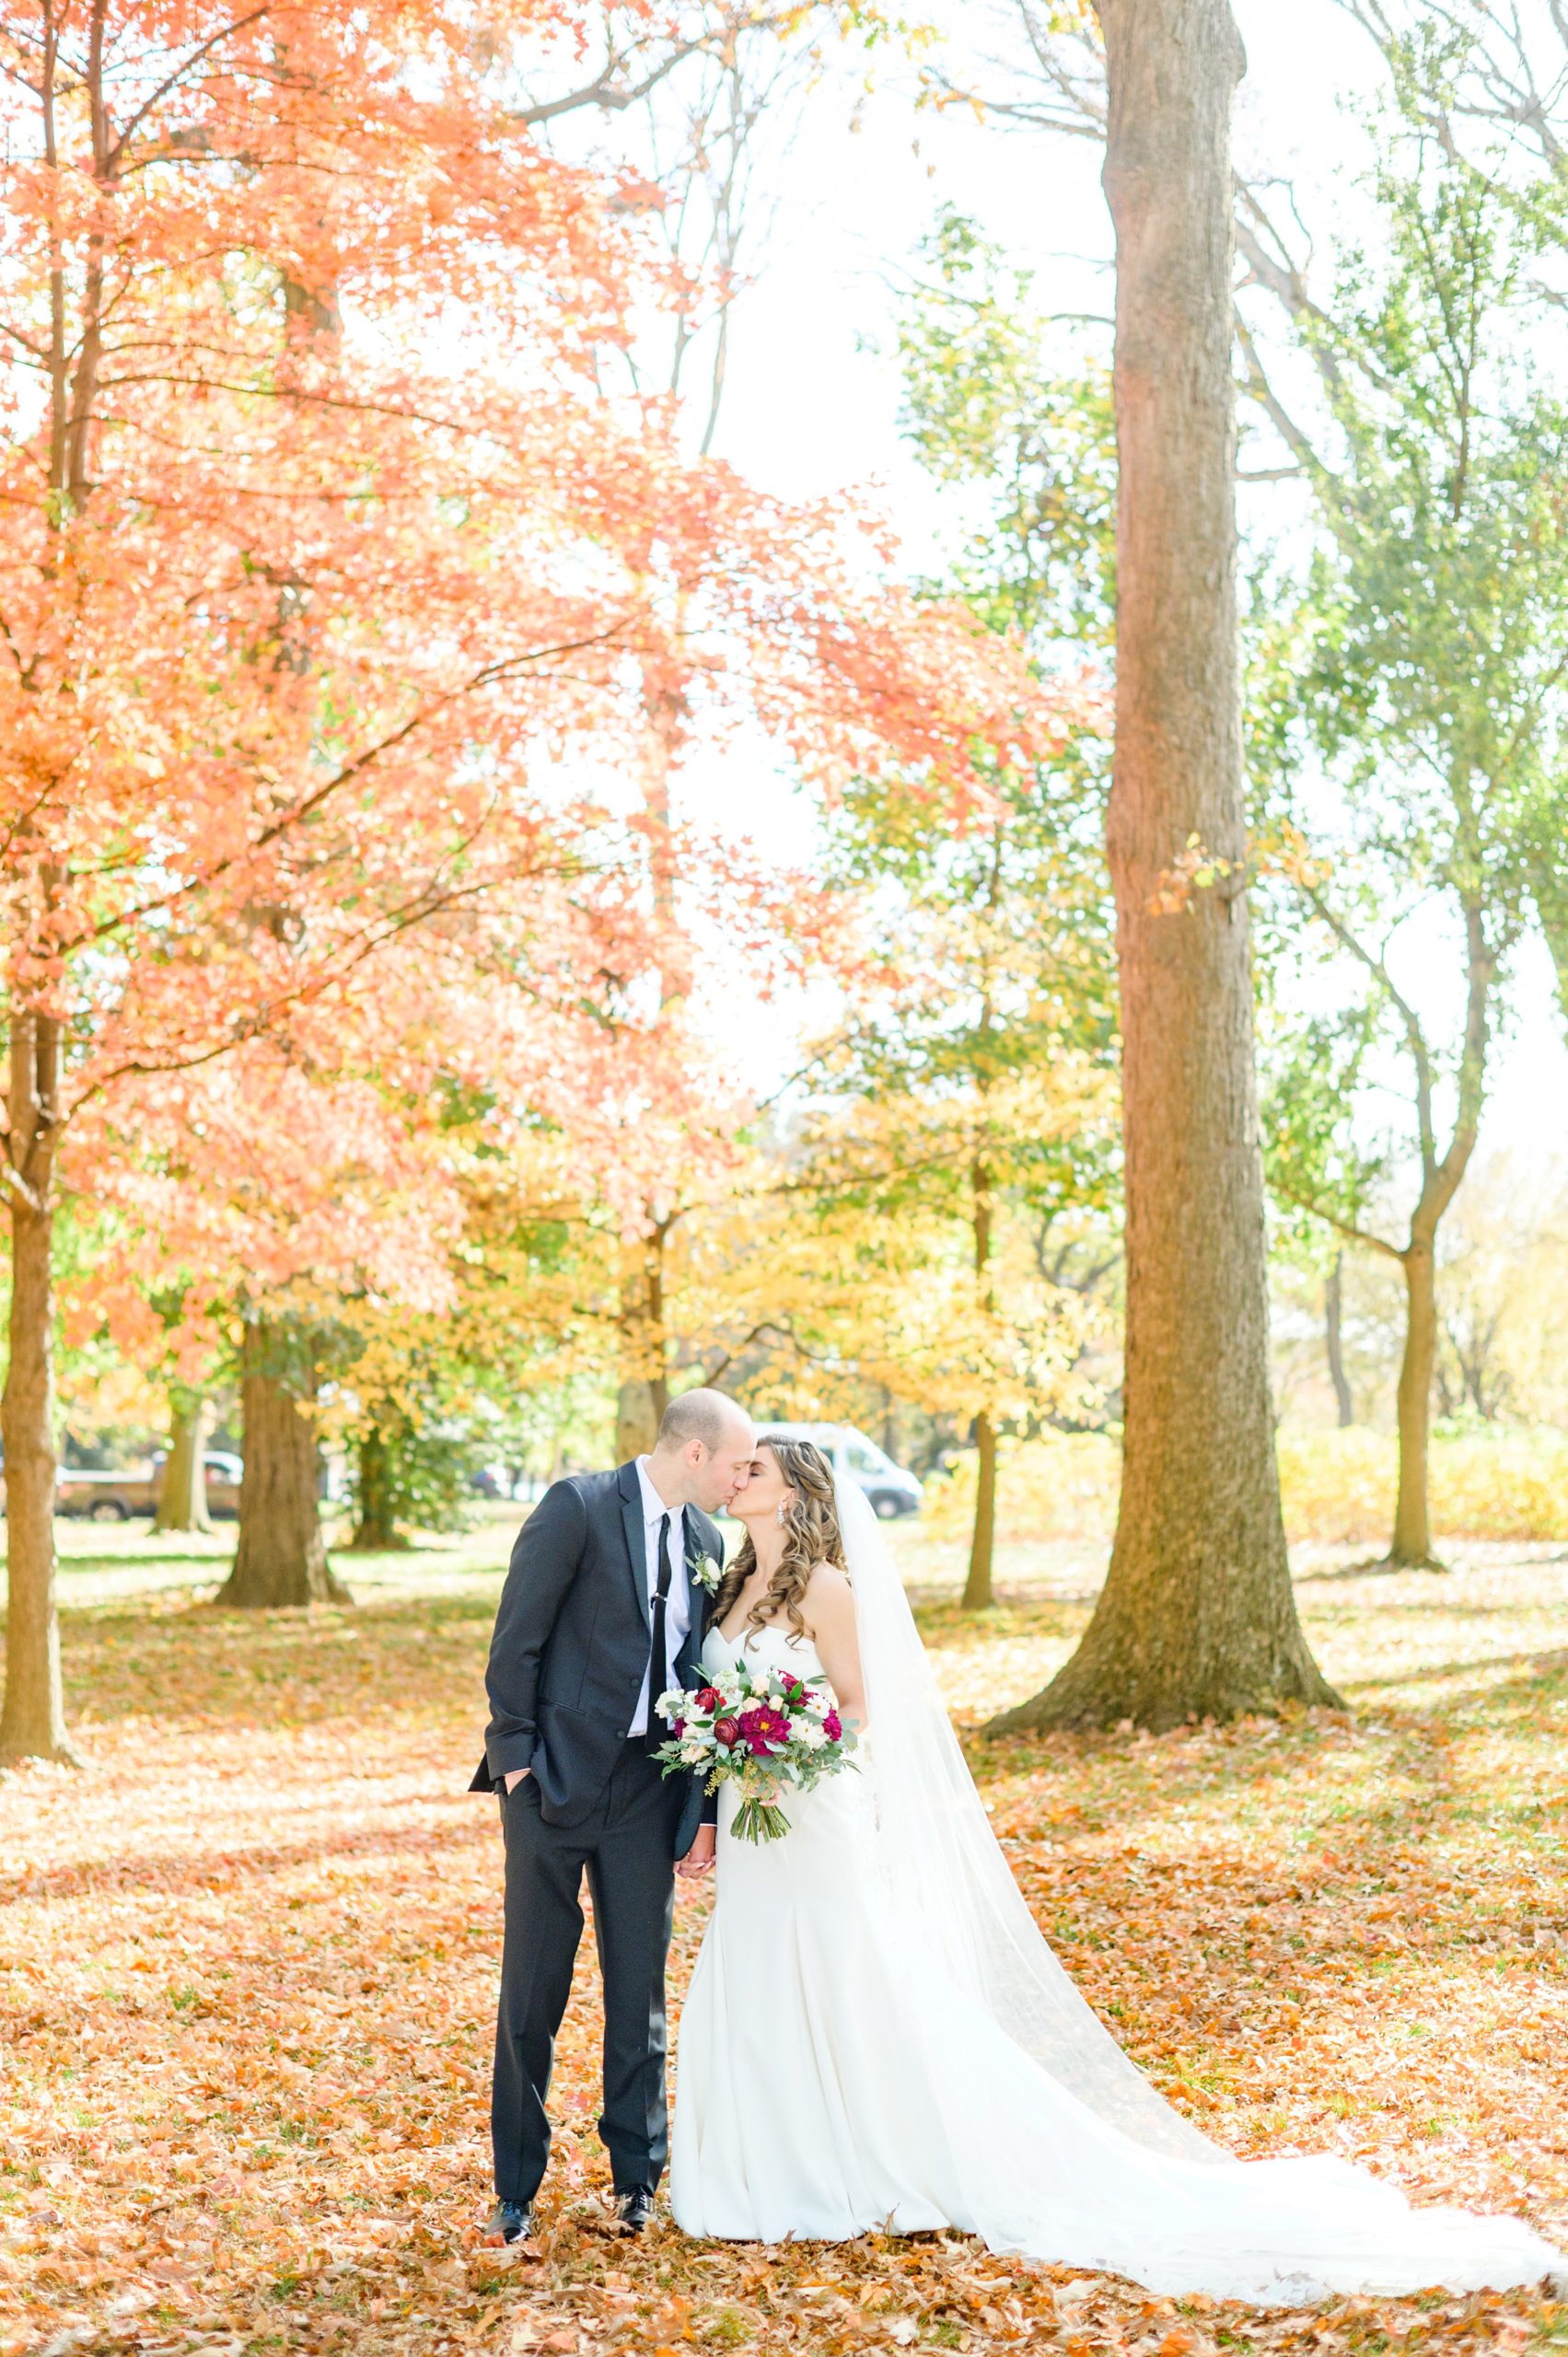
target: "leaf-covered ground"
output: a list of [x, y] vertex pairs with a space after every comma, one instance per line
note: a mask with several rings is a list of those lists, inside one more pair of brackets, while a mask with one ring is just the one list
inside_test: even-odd
[[[358, 1606], [308, 1616], [220, 1617], [196, 1604], [218, 1550], [79, 1532], [65, 1576], [69, 1683], [88, 1771], [34, 1768], [0, 1779], [0, 2351], [249, 2351], [578, 2352], [1005, 2351], [1433, 2351], [1568, 2346], [1568, 2310], [1525, 2296], [1353, 2304], [1293, 2316], [1147, 2298], [1130, 2285], [997, 2260], [964, 2237], [770, 2250], [689, 2245], [667, 2223], [634, 2246], [608, 2235], [595, 2114], [596, 1983], [586, 1947], [556, 2081], [559, 2140], [536, 2244], [509, 2258], [475, 2244], [486, 2196], [485, 2102], [499, 1930], [500, 1853], [494, 1805], [466, 1796], [482, 1713], [479, 1681], [505, 1535], [492, 1527], [456, 1548], [352, 1569]], [[1447, 1577], [1368, 1575], [1326, 1554], [1304, 1565], [1300, 1594], [1318, 1651], [1354, 1715], [972, 1751], [998, 1829], [1038, 1914], [1086, 1991], [1159, 2082], [1238, 2153], [1328, 2146], [1374, 2162], [1415, 2193], [1516, 2210], [1568, 2242], [1568, 1561], [1552, 1550], [1469, 1550]], [[901, 1540], [958, 1717], [1031, 1691], [1082, 1626], [1095, 1567], [1064, 1546], [1009, 1554], [999, 1610], [966, 1623], [947, 1597], [954, 1553], [910, 1533]], [[684, 1898], [675, 1980], [683, 1986], [708, 1902]]]

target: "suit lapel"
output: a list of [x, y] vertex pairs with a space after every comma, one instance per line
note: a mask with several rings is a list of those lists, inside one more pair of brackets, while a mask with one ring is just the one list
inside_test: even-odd
[[681, 1651], [682, 1683], [690, 1684], [699, 1669], [703, 1646], [710, 1623], [713, 1597], [696, 1576], [697, 1567], [704, 1554], [713, 1554], [716, 1561], [718, 1550], [709, 1534], [713, 1528], [695, 1508], [687, 1508], [685, 1518], [685, 1558], [691, 1610], [689, 1631]]
[[628, 1565], [638, 1608], [645, 1626], [651, 1632], [651, 1608], [647, 1575], [647, 1557], [641, 1488], [635, 1461], [619, 1469], [618, 1479], [622, 1525], [627, 1549]]
[[686, 1559], [690, 1591], [692, 1606], [691, 1629], [699, 1647], [710, 1625], [714, 1596], [697, 1577], [697, 1568], [704, 1555], [711, 1555], [714, 1561], [722, 1564], [722, 1543], [712, 1525], [693, 1509], [688, 1509], [686, 1520]]

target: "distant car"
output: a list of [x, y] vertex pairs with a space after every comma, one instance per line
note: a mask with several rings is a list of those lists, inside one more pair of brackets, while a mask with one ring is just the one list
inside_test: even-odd
[[149, 1464], [130, 1471], [59, 1467], [56, 1480], [56, 1510], [61, 1515], [83, 1517], [99, 1523], [120, 1522], [154, 1512], [157, 1475]]
[[812, 1441], [830, 1458], [837, 1478], [856, 1482], [881, 1520], [920, 1512], [924, 1492], [920, 1480], [897, 1465], [877, 1445], [854, 1426], [826, 1423], [764, 1422], [761, 1429], [778, 1433], [780, 1436]]
[[[145, 1465], [127, 1471], [63, 1466], [57, 1469], [56, 1510], [61, 1515], [112, 1523], [155, 1515], [168, 1453], [159, 1450]], [[242, 1463], [238, 1456], [226, 1451], [208, 1451], [204, 1462], [208, 1512], [222, 1519], [238, 1516]]]

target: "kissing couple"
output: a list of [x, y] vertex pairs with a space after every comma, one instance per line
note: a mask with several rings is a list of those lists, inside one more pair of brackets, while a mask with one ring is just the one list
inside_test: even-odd
[[[865, 1499], [810, 1443], [755, 1432], [734, 1399], [698, 1388], [670, 1404], [652, 1453], [617, 1469], [557, 1480], [528, 1517], [514, 1549], [489, 1655], [486, 1751], [472, 1788], [499, 1793], [505, 1856], [505, 1931], [492, 2114], [496, 2198], [488, 2239], [525, 2236], [548, 2159], [550, 2073], [582, 1928], [581, 1881], [587, 1875], [603, 1983], [603, 2139], [621, 2228], [646, 2226], [668, 2157], [674, 2221], [686, 2235], [767, 2244], [950, 2230], [980, 2235], [992, 2249], [1129, 2277], [1155, 2293], [1295, 2306], [1336, 2296], [1513, 2287], [1559, 2273], [1565, 2259], [1521, 2221], [1408, 2204], [1397, 2189], [1331, 2155], [1240, 2161], [1203, 2136], [1149, 2084], [1078, 1993], [1032, 1920], [969, 1772], [879, 1525]], [[858, 1738], [853, 1770], [788, 1795], [788, 1831], [763, 1842], [736, 1836], [737, 1788], [660, 1762], [659, 1696], [733, 1675], [741, 1665], [825, 1685]], [[716, 1898], [681, 2016], [673, 2154], [667, 2106], [665, 1977], [676, 1875], [702, 1877], [716, 1864]], [[725, 1509], [746, 1534], [729, 1567], [712, 1515]]]

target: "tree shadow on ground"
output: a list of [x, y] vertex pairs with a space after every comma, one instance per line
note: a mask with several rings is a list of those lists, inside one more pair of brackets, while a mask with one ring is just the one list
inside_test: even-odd
[[[1493, 1669], [1523, 1668], [1524, 1678], [1507, 1682], [1513, 1691], [1530, 1690], [1542, 1680], [1549, 1683], [1568, 1670], [1568, 1648], [1542, 1653], [1522, 1647], [1516, 1652], [1411, 1667], [1391, 1675], [1372, 1675], [1362, 1678], [1340, 1681], [1347, 1696], [1395, 1693], [1405, 1687], [1439, 1682]], [[1481, 1683], [1466, 1691], [1479, 1697], [1504, 1690], [1498, 1683]], [[1456, 1704], [1466, 1698], [1462, 1695], [1449, 1698]]]
[[121, 1600], [69, 1612], [65, 1657], [68, 1709], [99, 1725], [143, 1716], [172, 1728], [218, 1716], [237, 1726], [320, 1724], [341, 1715], [356, 1725], [387, 1713], [405, 1715], [412, 1694], [424, 1708], [471, 1713], [477, 1736], [484, 1722], [483, 1666], [494, 1608], [485, 1596], [376, 1595], [353, 1607], [328, 1606], [246, 1614], [162, 1595], [130, 1608]]
[[[212, 1847], [177, 1852], [146, 1852], [85, 1860], [44, 1873], [35, 1870], [0, 1875], [0, 1907], [41, 1897], [57, 1905], [86, 1897], [149, 1892], [166, 1898], [218, 1893], [233, 1895], [308, 1868], [326, 1868], [387, 1855], [425, 1861], [436, 1875], [450, 1863], [455, 1840], [495, 1837], [495, 1804], [485, 1795], [468, 1796], [475, 1816], [472, 1829], [460, 1825], [455, 1838], [449, 1820], [421, 1825], [386, 1819], [367, 1826], [326, 1829], [307, 1839], [282, 1842], [262, 1833]], [[459, 1797], [452, 1791], [419, 1795], [421, 1805]], [[247, 1906], [266, 1904], [259, 1891], [244, 1901]], [[407, 1807], [406, 1794], [392, 1805]]]

